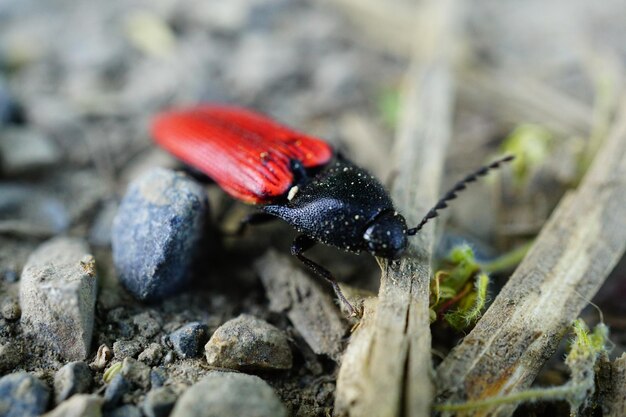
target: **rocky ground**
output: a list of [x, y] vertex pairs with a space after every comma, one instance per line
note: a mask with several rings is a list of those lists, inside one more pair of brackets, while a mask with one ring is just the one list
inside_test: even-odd
[[[182, 165], [151, 143], [148, 120], [163, 108], [202, 101], [228, 102], [259, 109], [293, 126], [324, 139], [381, 178], [394, 177], [387, 162], [393, 136], [398, 85], [409, 63], [406, 53], [374, 43], [353, 26], [354, 22], [329, 4], [302, 0], [247, 0], [216, 2], [160, 0], [142, 1], [0, 1], [0, 417], [47, 415], [132, 416], [332, 416], [338, 364], [352, 325], [339, 310], [325, 284], [306, 274], [287, 254], [295, 233], [284, 223], [253, 227], [243, 236], [232, 236], [240, 219], [252, 210], [182, 171]], [[451, 222], [461, 234], [472, 233], [477, 257], [488, 259], [534, 237], [565, 189], [577, 181], [571, 147], [555, 140], [547, 156], [524, 194], [509, 177], [510, 192], [500, 201], [500, 191], [485, 185], [453, 212]], [[497, 112], [526, 104], [523, 92], [509, 93], [521, 100], [485, 111], [484, 95], [462, 90], [457, 117], [457, 140], [450, 152], [450, 175], [445, 184], [483, 162], [515, 125]], [[347, 283], [366, 291], [376, 291], [380, 272], [372, 257], [343, 254], [320, 247], [312, 255]], [[598, 299], [612, 327], [618, 354], [624, 347], [623, 303], [615, 295], [624, 292], [622, 261]], [[463, 336], [437, 324], [433, 328], [434, 353], [444, 354]], [[556, 138], [578, 132], [578, 106], [562, 107], [568, 121], [554, 128]], [[575, 86], [586, 104], [591, 94], [577, 72], [571, 77], [548, 73]], [[563, 382], [564, 366], [552, 364], [558, 371], [548, 371], [539, 379]], [[504, 59], [507, 47], [482, 57], [486, 61]], [[441, 252], [459, 242], [458, 237], [446, 233]], [[494, 36], [487, 30], [477, 31], [486, 45]], [[495, 274], [493, 292], [503, 283]], [[538, 105], [539, 120], [549, 119]], [[502, 94], [494, 87], [490, 97]]]
[[[184, 416], [203, 415], [236, 416], [327, 415], [332, 411], [336, 358], [348, 325], [337, 313], [334, 346], [318, 356], [285, 315], [270, 310], [265, 289], [251, 266], [272, 241], [287, 253], [291, 231], [285, 225], [266, 226], [239, 239], [221, 235], [246, 210], [211, 188], [209, 205], [205, 186], [171, 170], [181, 165], [151, 144], [146, 123], [156, 111], [175, 104], [209, 100], [235, 103], [258, 108], [301, 129], [323, 136], [350, 152], [350, 145], [337, 143], [338, 129], [356, 136], [362, 126], [381, 133], [381, 142], [392, 139], [372, 98], [393, 87], [402, 71], [402, 60], [372, 49], [352, 35], [341, 16], [308, 1], [248, 1], [214, 3], [157, 1], [149, 4], [114, 1], [0, 2], [0, 148], [2, 175], [0, 190], [0, 375], [0, 416], [55, 415], [96, 415], [99, 409], [107, 416]], [[347, 276], [358, 273], [358, 264], [337, 270]], [[354, 118], [358, 111], [373, 118]]]

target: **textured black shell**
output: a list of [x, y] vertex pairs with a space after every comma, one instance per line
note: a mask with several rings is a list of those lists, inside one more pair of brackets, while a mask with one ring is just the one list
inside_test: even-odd
[[382, 212], [394, 211], [393, 204], [385, 189], [374, 176], [350, 162], [342, 159], [330, 164], [313, 178], [298, 185], [290, 191], [290, 197], [283, 203], [263, 206], [262, 210], [278, 217], [289, 223], [298, 231], [320, 242], [353, 252], [359, 252], [366, 249], [363, 235], [370, 222]]

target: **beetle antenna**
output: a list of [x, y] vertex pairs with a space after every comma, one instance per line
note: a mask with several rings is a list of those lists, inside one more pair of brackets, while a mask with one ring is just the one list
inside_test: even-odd
[[492, 170], [499, 168], [501, 164], [512, 161], [516, 156], [509, 155], [482, 167], [476, 171], [471, 173], [454, 185], [436, 204], [424, 217], [419, 224], [415, 227], [407, 230], [407, 235], [411, 236], [416, 234], [432, 219], [439, 215], [438, 211], [448, 207], [447, 202], [456, 198], [457, 197], [457, 193], [465, 189], [469, 183], [474, 182], [480, 177], [488, 174]]

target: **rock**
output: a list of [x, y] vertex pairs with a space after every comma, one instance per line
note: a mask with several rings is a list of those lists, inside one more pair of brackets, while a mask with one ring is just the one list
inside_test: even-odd
[[148, 417], [167, 417], [173, 408], [177, 398], [175, 393], [169, 387], [162, 387], [149, 391], [144, 400], [142, 407], [143, 413]]
[[277, 328], [262, 320], [250, 315], [243, 314], [225, 323], [217, 329], [205, 346], [205, 351], [208, 365], [236, 369], [289, 369], [292, 365], [292, 354], [285, 334]]
[[38, 416], [44, 412], [46, 408], [50, 394], [47, 386], [37, 378], [26, 372], [19, 372], [0, 377], [0, 415], [3, 417], [33, 417]]
[[138, 356], [138, 360], [142, 362], [152, 366], [157, 365], [162, 358], [164, 354], [164, 348], [160, 344], [156, 343], [152, 343]]
[[270, 386], [259, 377], [245, 374], [216, 372], [208, 375], [185, 391], [174, 407], [171, 417], [218, 417], [235, 416], [258, 417], [286, 417], [288, 412]]
[[0, 185], [0, 231], [19, 235], [36, 236], [53, 236], [66, 230], [70, 223], [69, 215], [61, 200], [35, 187], [16, 184], [5, 183]]
[[113, 356], [110, 348], [104, 344], [101, 344], [98, 349], [95, 357], [93, 361], [90, 365], [91, 369], [99, 370], [103, 370], [106, 366], [109, 361]]
[[7, 124], [21, 122], [23, 118], [23, 111], [7, 87], [4, 81], [0, 77], [0, 126]]
[[142, 417], [142, 413], [138, 407], [133, 405], [125, 405], [118, 408], [108, 411], [104, 411], [104, 417]]
[[156, 335], [161, 329], [161, 324], [159, 320], [155, 318], [153, 313], [148, 312], [144, 312], [133, 316], [132, 321], [140, 335], [146, 338], [150, 338]]
[[154, 388], [162, 386], [165, 382], [167, 378], [167, 376], [162, 368], [153, 368], [150, 372], [150, 379], [151, 387]]
[[24, 356], [23, 345], [21, 341], [12, 341], [12, 340], [0, 345], [0, 372], [4, 372], [12, 369], [21, 362]]
[[65, 365], [57, 371], [54, 377], [54, 385], [55, 403], [58, 404], [64, 401], [74, 394], [83, 393], [87, 393], [92, 384], [92, 375], [91, 371], [86, 363], [77, 361], [79, 362], [71, 362]]
[[23, 129], [13, 128], [3, 130], [2, 137], [0, 141], [0, 169], [3, 174], [7, 176], [16, 176], [43, 170], [59, 163], [61, 159], [61, 154], [57, 146], [48, 138], [34, 131]]
[[43, 415], [42, 417], [101, 417], [101, 410], [104, 399], [97, 395], [78, 394], [63, 402], [53, 410]]
[[97, 284], [94, 261], [85, 242], [75, 238], [60, 237], [51, 240], [43, 244], [31, 254], [23, 270], [20, 288], [20, 302], [22, 309], [21, 320], [24, 332], [32, 336], [41, 343], [54, 349], [64, 358], [70, 360], [81, 360], [86, 358], [90, 351], [93, 329]]
[[109, 409], [115, 407], [119, 403], [122, 398], [124, 394], [130, 390], [130, 384], [126, 378], [120, 373], [117, 373], [113, 378], [109, 384], [106, 388], [104, 394], [104, 400], [105, 408]]
[[131, 358], [125, 358], [122, 364], [121, 374], [130, 382], [136, 385], [145, 389], [149, 387], [150, 383], [150, 367], [143, 363]]
[[201, 347], [206, 343], [208, 336], [208, 326], [198, 322], [192, 322], [171, 333], [169, 337], [175, 351], [180, 358], [188, 358], [195, 357], [201, 354]]
[[114, 220], [112, 236], [113, 259], [122, 283], [139, 300], [158, 300], [177, 292], [187, 283], [190, 277], [189, 269], [196, 253], [197, 245], [201, 237], [208, 206], [206, 194], [201, 186], [182, 174], [156, 167], [131, 183]]
[[89, 233], [89, 238], [88, 240], [91, 245], [97, 247], [107, 247], [111, 245], [111, 232], [113, 220], [117, 212], [118, 206], [117, 202], [113, 201], [109, 201], [103, 205], [92, 224]]
[[17, 299], [11, 297], [2, 300], [0, 304], [0, 315], [7, 320], [12, 321], [19, 319], [21, 314], [21, 310]]
[[136, 340], [129, 340], [127, 341], [118, 341], [114, 342], [113, 347], [114, 357], [120, 360], [129, 357], [135, 358], [142, 350], [142, 346], [140, 342]]

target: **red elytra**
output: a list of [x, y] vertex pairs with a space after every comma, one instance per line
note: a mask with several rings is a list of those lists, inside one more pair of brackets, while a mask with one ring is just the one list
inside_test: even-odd
[[262, 115], [239, 107], [211, 104], [203, 104], [191, 108], [167, 111], [160, 114], [154, 119], [151, 127], [152, 135], [157, 143], [186, 163], [200, 170], [214, 180], [225, 191], [232, 196], [244, 202], [255, 204], [265, 204], [286, 193], [295, 181], [290, 162], [298, 159], [306, 169], [326, 164], [333, 156], [333, 149], [323, 140], [297, 132]]

